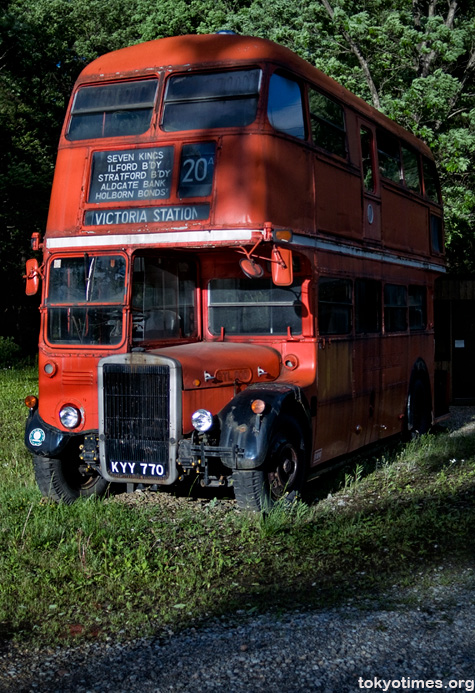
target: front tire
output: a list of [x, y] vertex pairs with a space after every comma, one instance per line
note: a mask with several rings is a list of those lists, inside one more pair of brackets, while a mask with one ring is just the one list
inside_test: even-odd
[[108, 490], [109, 484], [99, 473], [92, 469], [88, 470], [77, 462], [69, 460], [34, 456], [33, 464], [36, 482], [43, 496], [56, 502], [70, 505], [81, 497], [104, 496]]
[[290, 498], [298, 494], [301, 490], [304, 480], [306, 468], [306, 460], [304, 438], [301, 429], [293, 420], [284, 417], [277, 421], [268, 451], [265, 463], [261, 469], [253, 470], [234, 470], [232, 477], [236, 501], [239, 508], [260, 512], [268, 510], [278, 501], [285, 497]]

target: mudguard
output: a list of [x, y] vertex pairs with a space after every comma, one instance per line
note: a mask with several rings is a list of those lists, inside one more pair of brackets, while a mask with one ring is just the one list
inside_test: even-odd
[[[251, 386], [239, 394], [228, 404], [221, 411], [218, 415], [221, 430], [219, 446], [233, 450], [232, 461], [222, 458], [223, 463], [233, 469], [242, 470], [256, 469], [262, 466], [265, 461], [274, 430], [279, 424], [279, 417], [284, 414], [296, 420], [300, 426], [305, 439], [310, 435], [310, 413], [308, 405], [299, 388], [288, 384], [270, 383], [266, 385]], [[263, 400], [266, 405], [263, 414], [255, 414], [251, 408], [251, 403], [257, 399]]]
[[25, 446], [35, 455], [53, 458], [57, 457], [64, 449], [70, 440], [72, 435], [61, 432], [45, 423], [38, 414], [38, 410], [31, 410], [26, 423], [25, 434]]

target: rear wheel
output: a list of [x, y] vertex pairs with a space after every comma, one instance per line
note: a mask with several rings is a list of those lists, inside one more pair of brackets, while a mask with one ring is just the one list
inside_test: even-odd
[[91, 468], [87, 468], [83, 463], [63, 459], [47, 458], [36, 456], [32, 459], [36, 481], [40, 490], [44, 496], [58, 503], [63, 502], [67, 504], [71, 504], [81, 497], [102, 496], [106, 494], [109, 484], [99, 473]]
[[412, 436], [422, 435], [430, 430], [432, 423], [432, 411], [430, 391], [429, 385], [421, 378], [419, 377], [412, 383], [408, 398], [407, 411], [408, 433]]
[[261, 470], [236, 470], [232, 475], [235, 497], [239, 508], [257, 511], [270, 509], [276, 501], [286, 497], [290, 499], [301, 491], [305, 473], [305, 449], [302, 431], [298, 425], [290, 419], [284, 418], [277, 422], [276, 430], [272, 437], [265, 464]]

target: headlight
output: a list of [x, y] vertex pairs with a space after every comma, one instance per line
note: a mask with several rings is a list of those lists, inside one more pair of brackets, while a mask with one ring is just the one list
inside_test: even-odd
[[200, 432], [205, 432], [209, 430], [212, 426], [213, 422], [213, 415], [208, 410], [202, 409], [198, 409], [193, 413], [191, 418], [193, 427]]
[[77, 427], [81, 421], [81, 415], [79, 410], [75, 407], [71, 405], [66, 405], [60, 410], [59, 415], [60, 420], [63, 426], [69, 429], [73, 429]]

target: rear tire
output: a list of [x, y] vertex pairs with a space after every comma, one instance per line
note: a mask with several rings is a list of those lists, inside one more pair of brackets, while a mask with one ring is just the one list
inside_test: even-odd
[[432, 410], [430, 390], [429, 386], [422, 378], [418, 377], [411, 386], [408, 398], [407, 409], [407, 414], [408, 432], [410, 437], [414, 437], [425, 434], [430, 431], [432, 424]]
[[81, 497], [104, 496], [107, 492], [110, 483], [94, 470], [83, 470], [78, 461], [49, 458], [34, 456], [33, 461], [34, 472], [37, 484], [43, 496], [59, 503], [71, 504]]
[[235, 497], [239, 508], [260, 512], [268, 510], [278, 501], [284, 498], [292, 499], [298, 495], [301, 490], [304, 480], [306, 468], [306, 460], [304, 438], [301, 430], [294, 420], [283, 417], [277, 421], [268, 451], [265, 463], [261, 469], [253, 470], [235, 470], [232, 475]]

